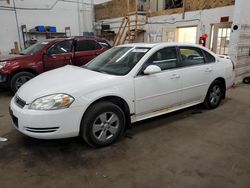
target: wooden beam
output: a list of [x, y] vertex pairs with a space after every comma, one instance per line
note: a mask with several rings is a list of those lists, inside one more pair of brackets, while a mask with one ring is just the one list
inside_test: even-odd
[[185, 12], [186, 0], [183, 0], [183, 4], [182, 7], [183, 5], [182, 16], [183, 21], [185, 18]]

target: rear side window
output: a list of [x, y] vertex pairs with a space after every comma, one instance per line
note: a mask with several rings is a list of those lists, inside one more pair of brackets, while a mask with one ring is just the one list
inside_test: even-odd
[[96, 41], [92, 40], [80, 40], [79, 42], [78, 40], [76, 47], [76, 51], [89, 51], [101, 49], [101, 47]]
[[203, 51], [207, 59], [207, 63], [212, 63], [216, 61], [215, 57], [211, 54], [208, 52], [204, 50]]
[[195, 65], [204, 64], [205, 62], [205, 58], [202, 52], [199, 48], [189, 47], [180, 47], [180, 51], [182, 62], [182, 66], [191, 66]]
[[111, 48], [111, 45], [105, 40], [100, 40], [98, 41], [101, 46], [105, 48]]

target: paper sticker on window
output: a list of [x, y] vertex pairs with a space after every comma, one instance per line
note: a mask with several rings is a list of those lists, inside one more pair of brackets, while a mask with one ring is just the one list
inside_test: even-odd
[[137, 48], [135, 49], [131, 52], [138, 53], [145, 53], [150, 49], [144, 49], [146, 48], [140, 49], [141, 48]]

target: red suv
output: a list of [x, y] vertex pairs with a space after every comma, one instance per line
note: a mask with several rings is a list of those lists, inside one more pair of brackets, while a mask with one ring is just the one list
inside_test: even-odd
[[37, 75], [41, 73], [67, 65], [72, 65], [81, 66], [87, 63], [91, 60], [111, 47], [107, 41], [102, 39], [96, 38], [92, 38], [74, 37], [76, 38], [60, 39], [52, 39], [39, 42], [31, 46], [23, 51], [17, 55], [12, 55], [4, 56], [0, 57], [0, 86], [9, 88], [15, 93], [23, 84]]

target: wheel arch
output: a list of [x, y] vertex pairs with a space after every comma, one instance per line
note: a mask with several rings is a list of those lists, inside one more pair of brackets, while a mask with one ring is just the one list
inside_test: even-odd
[[12, 77], [18, 73], [23, 72], [28, 72], [34, 74], [36, 77], [38, 75], [37, 71], [33, 70], [35, 69], [25, 68], [21, 68], [23, 69], [18, 69], [12, 72], [10, 76], [10, 81]]
[[223, 77], [219, 77], [215, 79], [210, 85], [213, 85], [211, 84], [215, 82], [216, 81], [217, 81], [221, 82], [223, 91], [223, 96], [222, 96], [224, 100], [226, 96], [226, 82], [224, 78]]
[[89, 109], [91, 107], [96, 104], [100, 102], [110, 102], [117, 105], [118, 106], [122, 109], [125, 115], [126, 121], [125, 126], [126, 124], [126, 129], [130, 127], [131, 125], [131, 113], [130, 115], [131, 111], [130, 108], [126, 100], [121, 97], [113, 95], [108, 95], [110, 96], [104, 96], [95, 100], [94, 101], [90, 103], [86, 109], [82, 117], [82, 121], [81, 119], [82, 122], [86, 113]]

